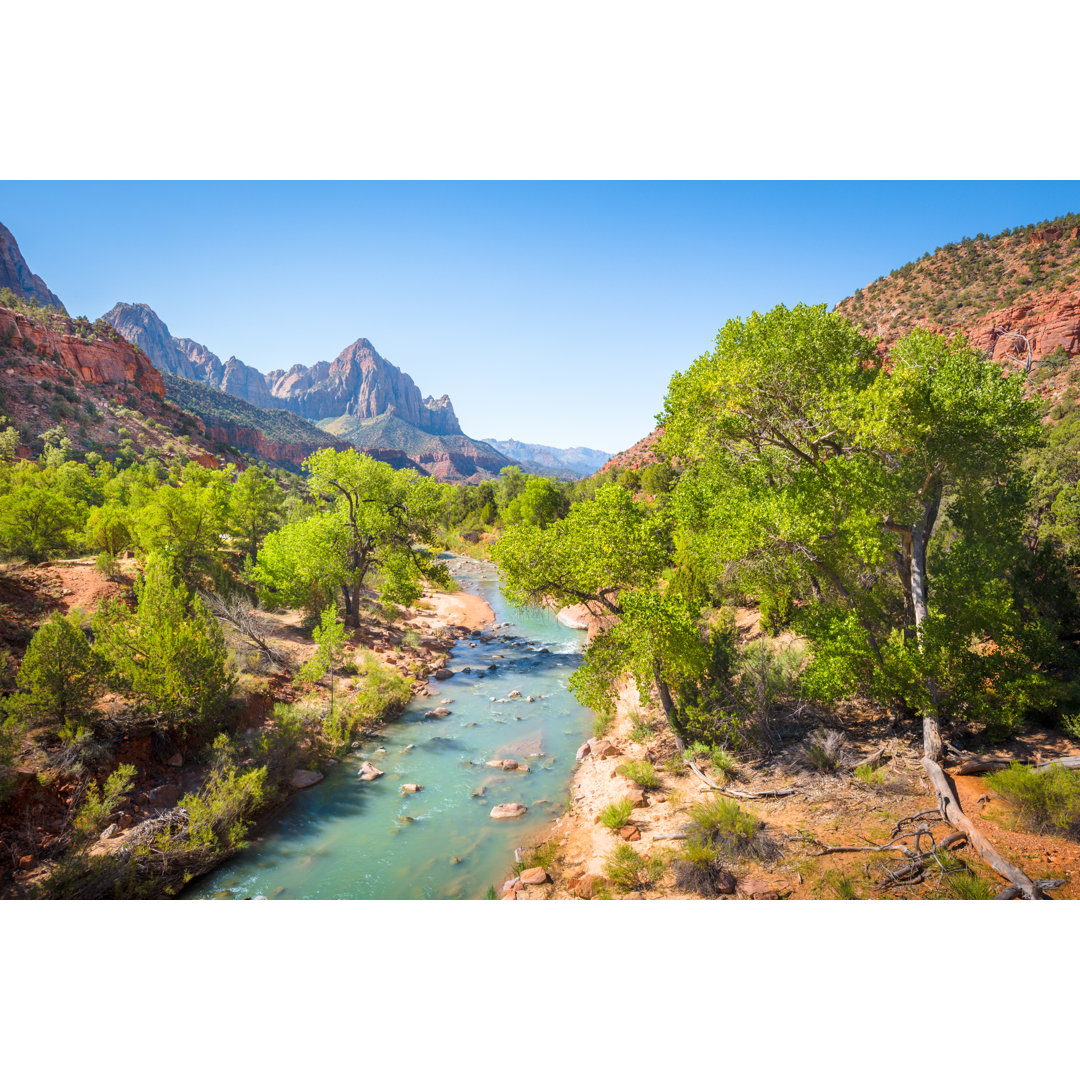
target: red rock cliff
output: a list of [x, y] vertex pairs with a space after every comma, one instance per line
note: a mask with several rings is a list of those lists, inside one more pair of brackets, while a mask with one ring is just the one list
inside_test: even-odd
[[134, 384], [143, 390], [161, 396], [166, 392], [160, 375], [145, 355], [137, 351], [125, 341], [100, 338], [89, 342], [74, 334], [51, 330], [8, 308], [0, 307], [0, 340], [7, 340], [9, 348], [22, 352], [21, 362], [32, 366], [35, 355], [43, 355], [54, 359], [74, 375], [88, 383], [110, 385]]

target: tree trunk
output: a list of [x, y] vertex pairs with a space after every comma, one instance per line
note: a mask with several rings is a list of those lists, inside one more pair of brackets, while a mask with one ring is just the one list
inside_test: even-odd
[[680, 752], [686, 750], [686, 744], [677, 727], [677, 711], [668, 686], [662, 675], [659, 662], [654, 660], [654, 680], [669, 727], [675, 739], [676, 745]]

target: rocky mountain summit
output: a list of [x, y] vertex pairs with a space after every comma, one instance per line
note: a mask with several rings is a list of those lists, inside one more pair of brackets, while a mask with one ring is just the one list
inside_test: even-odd
[[573, 480], [586, 477], [600, 469], [611, 456], [608, 452], [584, 447], [559, 448], [541, 444], [525, 443], [515, 439], [501, 440], [488, 438], [483, 441], [504, 455], [519, 462], [532, 473]]
[[0, 222], [0, 289], [8, 289], [19, 297], [52, 307], [66, 314], [66, 309], [58, 297], [48, 289], [41, 277], [31, 272], [12, 233]]

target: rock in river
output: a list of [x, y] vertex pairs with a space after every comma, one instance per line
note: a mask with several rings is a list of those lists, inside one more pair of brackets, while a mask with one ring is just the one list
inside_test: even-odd
[[290, 781], [291, 787], [299, 789], [306, 788], [318, 783], [324, 779], [324, 775], [320, 772], [316, 771], [300, 769], [296, 769], [293, 774]]
[[363, 780], [370, 781], [384, 775], [382, 771], [377, 768], [368, 760], [362, 763], [357, 775]]
[[515, 818], [524, 815], [527, 811], [527, 806], [519, 803], [506, 803], [499, 804], [492, 808], [489, 816], [493, 819], [498, 819]]

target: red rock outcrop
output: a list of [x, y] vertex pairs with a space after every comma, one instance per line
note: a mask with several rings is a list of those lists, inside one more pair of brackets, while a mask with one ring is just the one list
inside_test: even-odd
[[610, 472], [614, 468], [636, 470], [648, 465], [657, 463], [662, 460], [659, 454], [654, 449], [656, 443], [663, 434], [663, 427], [658, 427], [629, 448], [611, 457], [597, 472], [602, 473]]
[[7, 339], [12, 347], [22, 351], [21, 364], [32, 365], [35, 354], [51, 358], [82, 380], [91, 384], [120, 385], [132, 383], [141, 389], [162, 397], [166, 389], [161, 376], [145, 355], [137, 351], [127, 341], [102, 339], [88, 341], [72, 333], [64, 333], [49, 329], [10, 309], [0, 307], [0, 339]]

